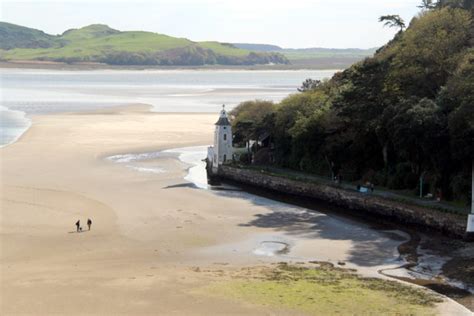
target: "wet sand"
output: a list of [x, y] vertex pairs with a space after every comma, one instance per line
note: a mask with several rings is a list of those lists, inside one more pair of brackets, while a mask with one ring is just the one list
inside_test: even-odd
[[[270, 263], [282, 260], [295, 261], [304, 258], [344, 263], [364, 275], [380, 277], [378, 270], [398, 264], [396, 248], [405, 238], [397, 232], [381, 232], [351, 221], [317, 213], [310, 214], [303, 209], [259, 198], [244, 199], [236, 192], [219, 193], [193, 188], [184, 178], [189, 167], [174, 157], [168, 156], [157, 158], [162, 172], [143, 172], [106, 159], [111, 156], [130, 153], [153, 152], [167, 149], [210, 144], [216, 115], [202, 114], [160, 114], [148, 112], [149, 106], [137, 105], [91, 113], [34, 116], [32, 127], [14, 144], [0, 149], [1, 168], [0, 267], [0, 310], [3, 315], [28, 314], [252, 314], [294, 314], [294, 311], [246, 304], [238, 301], [201, 295], [196, 291], [220, 277], [196, 273], [196, 267], [227, 269]], [[258, 255], [259, 245], [267, 241], [282, 242], [291, 246], [278, 256]], [[467, 311], [459, 305], [448, 300], [439, 306], [444, 314], [455, 313], [459, 315]], [[80, 218], [84, 230], [87, 218], [93, 219], [92, 230], [76, 234], [74, 223]]]

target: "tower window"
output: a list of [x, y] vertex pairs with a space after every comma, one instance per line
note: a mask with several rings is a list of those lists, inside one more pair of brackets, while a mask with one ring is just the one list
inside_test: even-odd
[[224, 134], [223, 137], [224, 141], [227, 140], [227, 134]]
[[226, 155], [224, 153], [223, 160], [225, 163], [226, 161]]

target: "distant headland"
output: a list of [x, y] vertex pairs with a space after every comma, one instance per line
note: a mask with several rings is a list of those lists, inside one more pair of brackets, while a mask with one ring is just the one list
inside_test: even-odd
[[51, 35], [39, 30], [0, 21], [0, 55], [1, 67], [43, 67], [51, 68], [72, 65], [83, 68], [134, 67], [144, 67], [148, 68], [159, 67], [223, 67], [244, 68], [259, 67], [283, 69], [299, 69], [303, 68], [324, 69], [342, 69], [374, 53], [376, 49], [336, 49], [322, 48], [284, 49], [278, 46], [265, 44], [223, 43], [215, 41], [196, 42], [185, 38], [178, 38], [162, 34], [142, 31], [120, 31], [103, 24], [95, 24], [76, 29], [70, 29], [59, 35]]

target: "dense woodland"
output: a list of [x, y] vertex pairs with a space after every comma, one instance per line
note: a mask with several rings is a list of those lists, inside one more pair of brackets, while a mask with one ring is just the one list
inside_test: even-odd
[[[108, 52], [93, 61], [101, 62], [112, 65], [149, 65], [180, 66], [184, 65], [189, 66], [216, 65], [247, 65], [270, 64], [288, 64], [289, 62], [283, 55], [274, 53], [258, 52], [251, 52], [244, 56], [236, 56], [221, 54], [217, 53], [210, 49], [204, 48], [197, 45], [188, 45], [190, 46], [176, 48], [160, 52], [134, 52], [120, 51]], [[78, 62], [89, 61], [91, 60], [77, 57], [73, 58], [56, 59], [56, 61], [73, 62]]]
[[[421, 176], [427, 184], [425, 193], [442, 194], [443, 199], [463, 201], [470, 199], [471, 169], [474, 153], [474, 10], [472, 0], [456, 1], [423, 1], [420, 14], [412, 20], [407, 28], [398, 16], [386, 16], [381, 18], [382, 22], [400, 29], [394, 39], [378, 50], [374, 56], [354, 65], [325, 82], [308, 79], [297, 92], [277, 104], [260, 100], [244, 102], [232, 111], [232, 122], [235, 133], [234, 143], [238, 146], [255, 139], [270, 139], [270, 147], [254, 147], [253, 159], [255, 164], [272, 163], [276, 166], [329, 176], [339, 176], [348, 181], [369, 181], [379, 186], [416, 192]], [[249, 159], [243, 155], [241, 160]]]

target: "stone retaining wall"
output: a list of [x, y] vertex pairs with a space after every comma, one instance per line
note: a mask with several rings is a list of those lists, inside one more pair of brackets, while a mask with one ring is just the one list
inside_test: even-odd
[[395, 220], [400, 223], [421, 226], [440, 231], [446, 234], [460, 238], [464, 236], [466, 229], [466, 217], [456, 214], [448, 213], [428, 208], [406, 204], [402, 202], [394, 201], [380, 197], [321, 184], [309, 183], [270, 175], [258, 172], [258, 171], [227, 166], [221, 166], [219, 169], [219, 178], [232, 180], [236, 182], [287, 194], [306, 197], [324, 201], [338, 206], [346, 210], [352, 214], [363, 213], [368, 213], [376, 215], [389, 220]]

